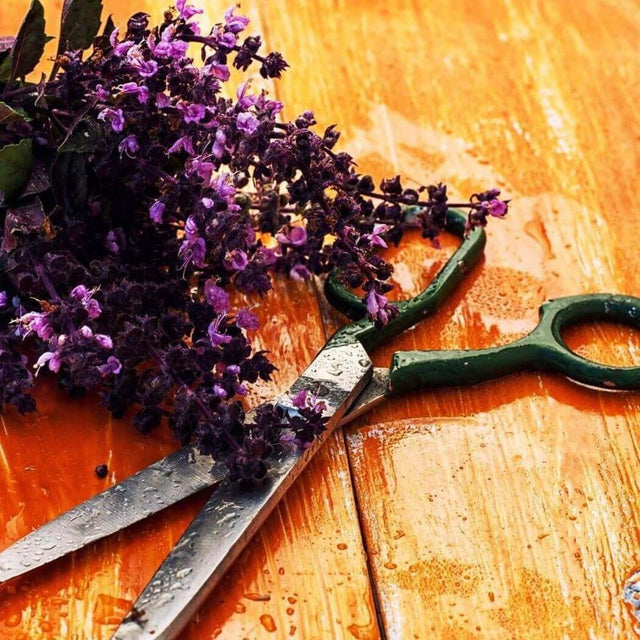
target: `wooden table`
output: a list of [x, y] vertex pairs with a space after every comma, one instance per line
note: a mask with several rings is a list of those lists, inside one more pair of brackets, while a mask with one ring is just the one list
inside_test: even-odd
[[[396, 400], [335, 435], [278, 508], [183, 635], [187, 639], [291, 638], [314, 639], [629, 638], [635, 623], [620, 597], [625, 579], [640, 561], [639, 394], [607, 394], [581, 388], [558, 376], [520, 374], [476, 387], [415, 393]], [[243, 8], [269, 45], [283, 52], [293, 67], [273, 90], [285, 102], [287, 118], [312, 107], [321, 124], [340, 123], [343, 145], [358, 158], [360, 168], [380, 177], [398, 172], [419, 183], [444, 179], [457, 197], [497, 184], [514, 201], [508, 221], [491, 225], [486, 258], [444, 309], [376, 355], [382, 366], [396, 349], [491, 346], [519, 337], [535, 325], [538, 305], [548, 297], [585, 292], [640, 293], [640, 216], [636, 207], [640, 141], [639, 5], [630, 1], [422, 0], [247, 0]], [[176, 447], [166, 431], [144, 438], [125, 421], [113, 421], [93, 398], [70, 401], [43, 378], [38, 391], [39, 415], [22, 419], [10, 410], [0, 425], [0, 549], [69, 507], [136, 471]], [[106, 639], [205, 498], [201, 496], [0, 589], [0, 638]], [[258, 394], [265, 397], [286, 386], [312, 357], [339, 320], [326, 312], [314, 285], [279, 284], [260, 309], [267, 326], [262, 343], [280, 368], [273, 383]], [[601, 325], [573, 329], [567, 338], [579, 352], [603, 361], [640, 363], [640, 337], [627, 328]], [[411, 295], [434, 274], [446, 256], [412, 237], [395, 255], [397, 290]], [[118, 21], [140, 8], [159, 16], [164, 1], [106, 0]], [[2, 32], [14, 33], [28, 0], [5, 0], [0, 7]], [[62, 0], [49, 0], [49, 32], [54, 32]], [[207, 1], [207, 18], [218, 18], [226, 2]], [[111, 471], [106, 481], [95, 478], [92, 467], [106, 461]]]

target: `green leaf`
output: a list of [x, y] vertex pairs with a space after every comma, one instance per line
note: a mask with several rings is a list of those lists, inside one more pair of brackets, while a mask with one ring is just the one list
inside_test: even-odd
[[102, 0], [65, 0], [63, 4], [58, 55], [67, 50], [87, 49], [92, 43], [99, 29], [102, 9]]
[[59, 153], [52, 167], [51, 181], [54, 195], [58, 204], [67, 214], [76, 217], [85, 213], [88, 195], [86, 161], [86, 155], [74, 152]]
[[5, 126], [26, 121], [22, 114], [15, 110], [5, 103], [0, 101], [0, 125]]
[[28, 180], [33, 165], [32, 144], [32, 140], [27, 137], [18, 143], [4, 146], [0, 150], [0, 188], [3, 200], [9, 200], [24, 187]]
[[86, 153], [93, 152], [102, 134], [102, 130], [100, 126], [94, 119], [88, 118], [84, 118], [77, 123], [71, 130], [58, 149], [61, 153], [69, 152]]
[[32, 0], [31, 6], [21, 26], [11, 50], [11, 69], [8, 83], [9, 87], [16, 78], [24, 77], [36, 67], [44, 51], [44, 47], [48, 39], [45, 33], [45, 27], [44, 10], [40, 0]]

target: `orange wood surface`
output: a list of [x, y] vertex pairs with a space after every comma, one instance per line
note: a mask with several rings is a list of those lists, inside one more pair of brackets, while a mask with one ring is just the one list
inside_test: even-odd
[[[626, 578], [640, 563], [639, 393], [613, 394], [584, 389], [555, 375], [526, 373], [470, 388], [418, 392], [396, 399], [336, 435], [307, 470], [185, 632], [184, 638], [357, 638], [456, 638], [629, 638], [636, 630], [620, 595]], [[538, 305], [551, 296], [588, 292], [640, 293], [640, 216], [635, 205], [640, 157], [640, 6], [628, 0], [566, 2], [511, 0], [251, 0], [242, 4], [269, 46], [282, 51], [293, 67], [273, 90], [286, 104], [288, 118], [311, 107], [322, 124], [339, 123], [343, 145], [377, 178], [399, 172], [418, 183], [444, 179], [456, 197], [498, 184], [513, 201], [509, 219], [491, 226], [485, 259], [438, 314], [375, 354], [376, 364], [385, 365], [396, 349], [481, 347], [501, 344], [524, 334], [535, 325]], [[166, 432], [143, 438], [124, 421], [112, 421], [93, 398], [69, 401], [44, 378], [38, 390], [40, 414], [23, 419], [8, 411], [0, 425], [0, 549], [67, 508], [156, 459], [175, 446]], [[106, 639], [205, 498], [199, 497], [0, 589], [0, 639]], [[264, 397], [288, 385], [341, 320], [327, 308], [313, 286], [281, 284], [260, 306], [268, 328], [261, 339], [281, 371], [257, 396]], [[565, 336], [574, 349], [595, 359], [623, 364], [640, 364], [640, 336], [627, 328], [601, 325], [574, 328]], [[449, 239], [443, 252], [428, 247], [412, 236], [393, 256], [399, 293], [412, 295], [434, 275], [454, 243]], [[105, 0], [118, 19], [144, 8], [157, 16], [165, 4], [159, 1]], [[14, 32], [28, 1], [6, 0], [0, 5], [1, 32]], [[49, 32], [55, 33], [61, 1], [48, 0]], [[105, 482], [94, 477], [93, 466], [107, 461], [112, 472]], [[217, 18], [225, 2], [207, 2], [207, 18]]]

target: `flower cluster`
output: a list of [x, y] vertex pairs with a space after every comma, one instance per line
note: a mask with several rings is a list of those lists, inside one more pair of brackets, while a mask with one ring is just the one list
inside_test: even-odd
[[[404, 229], [417, 223], [406, 207], [419, 208], [418, 222], [426, 239], [436, 243], [450, 205], [444, 184], [406, 189], [398, 177], [380, 181], [378, 189], [370, 176], [357, 173], [352, 156], [336, 149], [339, 135], [334, 126], [316, 132], [314, 113], [307, 111], [288, 123], [281, 120], [282, 104], [252, 86], [250, 77], [231, 89], [231, 69], [278, 79], [288, 66], [280, 52], [263, 52], [260, 36], [244, 34], [250, 22], [233, 7], [206, 33], [196, 19], [202, 11], [180, 0], [154, 28], [145, 13], [135, 13], [121, 31], [109, 19], [98, 35], [99, 16], [66, 10], [61, 31], [68, 39], [61, 43], [51, 78], [34, 85], [23, 78], [36, 64], [23, 45], [28, 38], [31, 53], [45, 44], [44, 23], [39, 12], [30, 11], [15, 39], [5, 38], [0, 49], [0, 220], [5, 228], [0, 255], [0, 405], [13, 404], [22, 412], [35, 409], [29, 390], [38, 371], [50, 370], [72, 394], [98, 389], [107, 408], [117, 417], [135, 406], [134, 425], [146, 433], [165, 417], [181, 443], [195, 439], [201, 450], [227, 462], [232, 478], [263, 477], [269, 455], [276, 446], [306, 446], [324, 427], [321, 402], [305, 392], [293, 400], [298, 413], [288, 416], [277, 406], [265, 405], [248, 421], [242, 403], [250, 384], [269, 378], [274, 369], [265, 352], [253, 351], [247, 334], [260, 328], [251, 309], [231, 309], [229, 289], [262, 295], [270, 291], [275, 273], [299, 280], [336, 269], [344, 284], [361, 291], [371, 318], [384, 325], [397, 312], [386, 296], [392, 269], [378, 251], [401, 240]], [[492, 189], [458, 205], [469, 209], [469, 228], [506, 214], [508, 204]], [[81, 14], [82, 24], [65, 24]], [[201, 64], [190, 57], [197, 49]]]

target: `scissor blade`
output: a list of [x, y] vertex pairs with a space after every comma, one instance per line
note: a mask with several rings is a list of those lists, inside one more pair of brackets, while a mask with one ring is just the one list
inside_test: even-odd
[[390, 373], [388, 368], [379, 368], [374, 368], [372, 378], [361, 393], [357, 397], [337, 426], [342, 427], [365, 414], [388, 398], [390, 393]]
[[116, 485], [73, 508], [22, 538], [0, 554], [0, 583], [37, 568], [95, 541], [127, 527], [205, 488], [221, 481], [226, 473], [223, 464], [212, 465], [211, 457], [200, 455], [193, 447], [187, 446], [149, 466]]
[[[222, 482], [152, 578], [111, 640], [173, 640], [206, 598], [261, 525], [316, 451], [320, 448], [349, 406], [365, 386], [371, 376], [372, 368], [365, 350], [358, 342], [324, 349], [289, 391], [289, 398], [302, 389], [317, 393], [327, 406], [325, 414], [330, 417], [326, 430], [303, 453], [297, 450], [285, 452], [270, 460], [271, 468], [264, 482], [250, 490], [228, 480]], [[281, 404], [288, 405], [284, 399]]]

